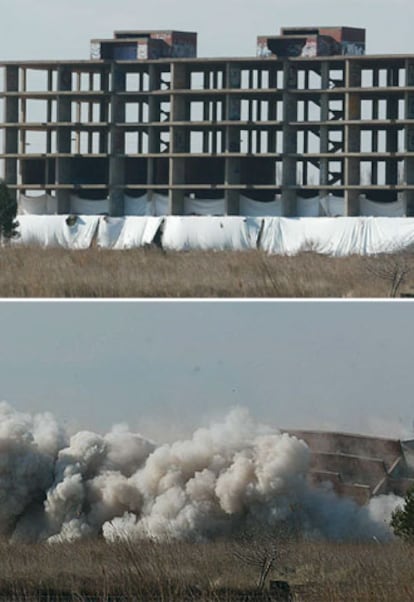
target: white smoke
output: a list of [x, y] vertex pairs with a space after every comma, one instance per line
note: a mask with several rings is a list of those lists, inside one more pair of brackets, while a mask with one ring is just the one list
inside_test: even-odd
[[0, 533], [15, 539], [33, 541], [59, 541], [102, 535], [109, 540], [126, 537], [141, 538], [202, 540], [225, 534], [232, 535], [247, 527], [276, 528], [280, 521], [293, 524], [308, 536], [336, 538], [387, 537], [391, 534], [384, 517], [395, 507], [396, 499], [374, 500], [366, 507], [361, 507], [349, 499], [340, 499], [333, 492], [310, 486], [307, 479], [310, 456], [309, 449], [303, 441], [255, 422], [245, 409], [232, 410], [223, 421], [195, 431], [192, 438], [158, 446], [121, 424], [104, 436], [86, 431], [80, 432], [68, 439], [49, 413], [32, 417], [20, 413], [3, 403], [0, 407]]
[[37, 514], [43, 502], [45, 493], [53, 483], [56, 457], [59, 449], [65, 444], [65, 436], [50, 414], [43, 414], [32, 417], [30, 415], [17, 412], [5, 403], [0, 403], [0, 535], [10, 535], [14, 532], [25, 531], [29, 530], [30, 520], [33, 513]]

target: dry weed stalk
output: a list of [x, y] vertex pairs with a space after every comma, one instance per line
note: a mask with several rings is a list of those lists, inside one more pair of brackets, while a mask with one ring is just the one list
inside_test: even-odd
[[374, 276], [388, 283], [389, 289], [388, 295], [391, 299], [397, 297], [401, 287], [406, 281], [409, 275], [414, 270], [413, 257], [413, 252], [402, 251], [397, 253], [383, 254], [369, 259], [366, 265], [367, 270]]

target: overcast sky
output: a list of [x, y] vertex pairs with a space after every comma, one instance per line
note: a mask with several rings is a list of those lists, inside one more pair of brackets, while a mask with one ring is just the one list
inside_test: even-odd
[[315, 302], [153, 302], [92, 302], [9, 303], [0, 303], [0, 398], [25, 411], [51, 411], [71, 429], [86, 428], [104, 431], [114, 423], [128, 422], [130, 426], [158, 439], [170, 439], [225, 413], [235, 405], [247, 406], [257, 419], [279, 427], [320, 428], [406, 436], [413, 435], [414, 399], [413, 341], [414, 335], [413, 305], [409, 303]]
[[347, 25], [367, 28], [368, 52], [373, 53], [388, 53], [395, 52], [414, 53], [413, 25], [414, 21], [414, 2], [407, 0], [351, 0], [342, 3], [335, 0], [211, 0], [204, 2], [197, 0], [149, 0], [140, 2], [136, 0], [1, 0], [1, 60], [24, 59], [81, 59], [89, 57], [89, 42], [91, 38], [112, 37], [112, 30], [125, 28], [146, 29], [181, 29], [199, 32], [199, 56], [249, 56], [255, 54], [257, 34], [277, 34], [281, 25]]

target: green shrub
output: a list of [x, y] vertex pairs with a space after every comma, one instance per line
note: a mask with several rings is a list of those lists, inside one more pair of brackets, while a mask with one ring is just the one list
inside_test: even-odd
[[408, 491], [404, 499], [404, 506], [398, 508], [393, 512], [391, 520], [391, 526], [395, 534], [406, 541], [410, 541], [414, 542], [414, 487], [411, 487]]
[[18, 236], [17, 229], [19, 225], [17, 221], [15, 220], [17, 211], [17, 203], [15, 199], [13, 199], [6, 184], [2, 181], [0, 181], [0, 240], [8, 240], [17, 236]]

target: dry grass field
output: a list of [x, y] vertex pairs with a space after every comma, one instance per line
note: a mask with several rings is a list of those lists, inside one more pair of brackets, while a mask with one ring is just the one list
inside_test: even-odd
[[[136, 543], [107, 544], [102, 541], [92, 540], [68, 544], [43, 544], [29, 545], [0, 543], [0, 599], [11, 600], [87, 601], [136, 600], [174, 602], [194, 601], [271, 600], [265, 595], [256, 594], [259, 568], [243, 560], [243, 554], [249, 559], [253, 553], [263, 554], [262, 544], [255, 542], [247, 544], [227, 542], [199, 544], [172, 543], [168, 544]], [[398, 542], [386, 544], [372, 543], [361, 544], [296, 542], [284, 543], [279, 550], [279, 557], [266, 582], [264, 592], [268, 591], [268, 580], [281, 579], [288, 581], [295, 601], [329, 602], [350, 601], [354, 602], [409, 601], [414, 600], [414, 558], [411, 548]]]
[[414, 253], [389, 256], [333, 258], [307, 253], [294, 257], [269, 256], [259, 251], [243, 252], [165, 252], [157, 248], [117, 251], [93, 249], [82, 251], [16, 247], [0, 249], [0, 297], [67, 297], [115, 298], [120, 297], [145, 298], [163, 297], [176, 298], [190, 297], [277, 298], [374, 298], [398, 296], [401, 291], [414, 289]]

